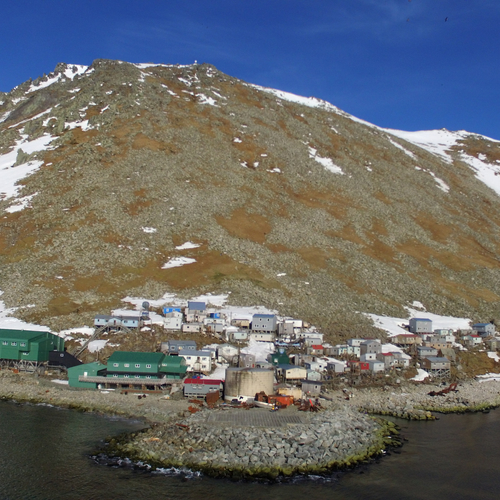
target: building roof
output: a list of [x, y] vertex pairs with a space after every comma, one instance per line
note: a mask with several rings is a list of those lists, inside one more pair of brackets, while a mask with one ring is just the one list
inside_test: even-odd
[[180, 351], [179, 352], [178, 357], [190, 356], [194, 356], [199, 357], [206, 356], [211, 357], [211, 355], [212, 351], [204, 350], [182, 350]]
[[54, 335], [51, 332], [45, 331], [17, 330], [5, 329], [0, 329], [0, 338], [6, 338], [20, 340], [26, 340], [30, 341], [39, 337], [42, 336], [45, 338], [47, 337], [47, 334]]
[[116, 351], [108, 358], [108, 365], [113, 362], [132, 362], [155, 363], [160, 363], [165, 355], [163, 353], [149, 352], [118, 351]]
[[411, 318], [412, 320], [417, 321], [422, 321], [431, 322], [433, 321], [427, 318]]
[[448, 358], [444, 357], [439, 357], [433, 356], [431, 357], [427, 357], [426, 359], [431, 362], [434, 363], [445, 362], [449, 362]]
[[275, 315], [273, 314], [255, 314], [254, 313], [253, 318], [275, 318]]
[[184, 384], [188, 384], [209, 385], [219, 385], [224, 382], [223, 381], [218, 379], [212, 379], [192, 378], [187, 378], [184, 380]]
[[323, 345], [319, 344], [316, 344], [311, 346], [313, 349], [317, 349], [318, 350], [323, 349]]
[[204, 302], [192, 301], [188, 301], [188, 308], [189, 310], [193, 310], [204, 311], [206, 308], [206, 303]]

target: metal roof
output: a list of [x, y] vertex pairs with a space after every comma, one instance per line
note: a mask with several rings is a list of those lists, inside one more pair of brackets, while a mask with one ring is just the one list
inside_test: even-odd
[[110, 362], [133, 362], [154, 363], [158, 363], [162, 360], [165, 355], [163, 353], [149, 352], [143, 352], [121, 351], [115, 351], [108, 360], [108, 366]]

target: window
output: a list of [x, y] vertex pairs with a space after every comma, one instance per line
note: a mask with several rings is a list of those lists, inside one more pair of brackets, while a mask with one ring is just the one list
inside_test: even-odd
[[146, 368], [151, 368], [151, 364], [146, 364]]
[[3, 346], [4, 345], [8, 345], [8, 341], [2, 341]]
[[113, 374], [113, 377], [117, 378], [119, 376], [117, 374]]
[[120, 365], [117, 363], [113, 363], [113, 367], [117, 367]]
[[140, 378], [140, 375], [135, 375], [135, 378]]
[[26, 346], [26, 342], [21, 342], [20, 345], [21, 347], [25, 347]]
[[127, 368], [131, 365], [129, 363], [125, 363], [124, 366], [124, 367], [128, 367]]
[[140, 364], [135, 364], [135, 368], [140, 368]]
[[151, 375], [147, 375], [146, 378], [151, 379]]
[[126, 374], [125, 373], [124, 378], [129, 378], [129, 376], [130, 375]]
[[11, 345], [13, 346], [17, 346], [17, 342], [12, 342]]

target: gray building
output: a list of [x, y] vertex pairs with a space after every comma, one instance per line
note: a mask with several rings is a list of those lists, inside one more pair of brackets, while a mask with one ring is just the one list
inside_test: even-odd
[[443, 357], [429, 357], [422, 359], [421, 364], [422, 368], [426, 370], [431, 376], [438, 378], [442, 378], [449, 377], [450, 373], [450, 369], [451, 363], [447, 358]]
[[161, 343], [161, 351], [166, 353], [173, 354], [179, 354], [180, 351], [187, 350], [195, 351], [197, 348], [195, 341], [187, 340], [169, 340], [169, 341]]
[[365, 354], [377, 354], [381, 352], [381, 344], [379, 341], [375, 340], [364, 340], [360, 345], [360, 356], [364, 355]]
[[425, 318], [411, 318], [409, 322], [409, 326], [410, 332], [415, 334], [426, 333], [433, 333], [432, 324], [432, 320]]
[[491, 336], [495, 336], [495, 325], [491, 323], [477, 323], [472, 326], [473, 332], [483, 337]]
[[252, 324], [251, 329], [255, 332], [267, 332], [272, 333], [276, 332], [277, 328], [277, 319], [275, 315], [269, 314], [254, 314], [252, 318]]
[[418, 346], [417, 349], [418, 358], [421, 359], [428, 357], [435, 357], [438, 355], [438, 351], [436, 348], [424, 346]]

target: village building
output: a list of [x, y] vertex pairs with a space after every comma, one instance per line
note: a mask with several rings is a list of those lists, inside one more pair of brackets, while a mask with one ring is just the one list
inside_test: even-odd
[[411, 318], [409, 322], [409, 331], [414, 334], [429, 333], [433, 333], [432, 322], [429, 318]]
[[94, 326], [97, 328], [103, 327], [114, 328], [118, 327], [134, 328], [138, 328], [143, 326], [143, 318], [139, 315], [107, 315], [99, 314], [94, 317]]
[[323, 383], [319, 381], [309, 380], [305, 379], [307, 380], [302, 380], [302, 391], [303, 397], [307, 398], [310, 397], [315, 397], [320, 395]]
[[308, 354], [315, 356], [319, 355], [323, 355], [324, 351], [323, 345], [319, 344], [314, 344], [306, 348], [307, 355]]
[[477, 347], [483, 344], [483, 339], [480, 335], [476, 334], [471, 334], [463, 337], [462, 339], [465, 345], [471, 348]]
[[451, 363], [447, 358], [443, 357], [428, 357], [422, 359], [421, 364], [422, 368], [435, 378], [444, 378], [449, 377], [450, 373], [450, 369]]
[[369, 369], [372, 373], [377, 373], [384, 372], [385, 370], [385, 363], [382, 361], [374, 360], [370, 360], [372, 361], [368, 361]]
[[193, 322], [191, 323], [183, 323], [181, 329], [182, 333], [201, 333], [204, 331], [204, 327], [203, 323], [197, 322]]
[[439, 337], [434, 336], [429, 340], [424, 342], [424, 346], [433, 348], [438, 350], [443, 349], [448, 347], [448, 344], [445, 339], [443, 339]]
[[417, 355], [419, 359], [422, 359], [428, 357], [436, 357], [438, 354], [438, 349], [435, 348], [430, 346], [420, 346], [418, 347], [417, 348]]
[[183, 382], [183, 392], [185, 397], [204, 397], [210, 393], [218, 393], [220, 397], [222, 393], [223, 387], [223, 381], [214, 379], [190, 378], [186, 378]]
[[383, 362], [385, 370], [388, 370], [394, 367], [395, 367], [396, 361], [396, 360], [393, 353], [378, 353], [376, 356], [377, 361]]
[[182, 313], [180, 317], [174, 316], [163, 317], [163, 327], [165, 330], [174, 331], [180, 331], [182, 327]]
[[239, 358], [239, 367], [248, 368], [255, 368], [256, 366], [256, 358], [254, 354], [248, 353], [240, 353]]
[[278, 365], [276, 368], [276, 372], [277, 376], [287, 381], [293, 381], [291, 380], [297, 381], [302, 379], [306, 379], [307, 375], [307, 368], [289, 364], [285, 364], [283, 365]]
[[252, 331], [248, 336], [249, 340], [253, 340], [261, 342], [274, 342], [276, 338], [276, 335], [272, 332], [256, 332]]
[[379, 340], [369, 339], [371, 340], [364, 340], [360, 345], [360, 359], [365, 354], [377, 354], [381, 352], [381, 344]]
[[277, 319], [275, 315], [271, 314], [254, 314], [252, 318], [252, 322], [251, 327], [252, 331], [257, 333], [270, 333], [274, 334], [277, 330]]
[[183, 357], [185, 360], [188, 372], [207, 373], [211, 371], [212, 367], [212, 351], [202, 350], [204, 351], [181, 350], [178, 354], [179, 357]]
[[180, 352], [184, 350], [194, 351], [197, 349], [196, 342], [191, 340], [170, 340], [161, 343], [160, 348], [161, 352], [167, 353], [171, 355], [176, 355]]
[[474, 333], [479, 335], [483, 337], [494, 336], [495, 336], [495, 325], [492, 323], [477, 323], [472, 326]]
[[241, 319], [235, 318], [231, 320], [231, 326], [236, 326], [234, 327], [245, 329], [249, 329], [251, 321], [248, 319]]
[[306, 375], [307, 380], [321, 381], [322, 380], [322, 376], [321, 372], [315, 370], [307, 369], [307, 377]]
[[399, 334], [391, 338], [392, 342], [397, 345], [404, 348], [410, 347], [416, 345], [422, 345], [423, 342], [421, 337], [419, 335], [411, 334]]

